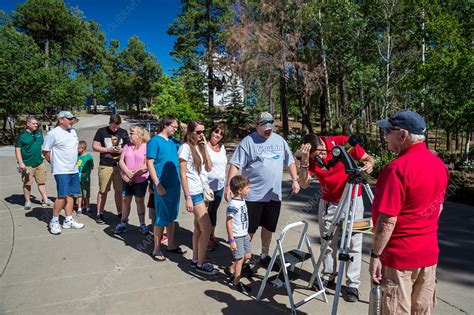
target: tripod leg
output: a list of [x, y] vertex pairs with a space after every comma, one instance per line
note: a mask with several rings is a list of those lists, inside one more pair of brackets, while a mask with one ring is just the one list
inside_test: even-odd
[[360, 184], [355, 184], [354, 197], [350, 198], [350, 205], [347, 209], [347, 212], [345, 216], [340, 243], [339, 251], [339, 255], [338, 255], [340, 262], [335, 294], [333, 302], [332, 313], [333, 315], [337, 315], [338, 302], [342, 284], [342, 280], [346, 266], [351, 258], [349, 255], [351, 240], [352, 231], [354, 219], [355, 209], [357, 209], [359, 199], [357, 198], [359, 190], [361, 189]]
[[[325, 240], [322, 239], [321, 252], [317, 262], [316, 267], [310, 279], [309, 284], [310, 288], [312, 286], [316, 278], [316, 275], [319, 271], [327, 250], [331, 243], [336, 232], [344, 210], [348, 205], [348, 201], [350, 196], [349, 193], [352, 189], [352, 184], [347, 184], [344, 190], [337, 208], [329, 230], [325, 235], [321, 235], [321, 238], [325, 238]], [[325, 223], [323, 222], [319, 222], [320, 225]]]

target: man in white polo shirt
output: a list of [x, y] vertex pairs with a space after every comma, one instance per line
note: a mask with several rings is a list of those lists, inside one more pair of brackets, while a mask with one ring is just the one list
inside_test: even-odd
[[78, 138], [76, 132], [71, 128], [75, 117], [71, 112], [65, 111], [61, 111], [57, 116], [58, 122], [58, 126], [49, 132], [46, 137], [43, 146], [43, 154], [45, 158], [51, 165], [52, 172], [56, 181], [58, 197], [54, 203], [53, 212], [53, 216], [50, 222], [49, 226], [51, 234], [57, 235], [61, 233], [61, 227], [59, 221], [60, 210], [64, 207], [66, 216], [62, 227], [65, 229], [80, 229], [84, 227], [84, 224], [76, 222], [73, 217], [73, 209], [74, 197], [81, 194], [79, 175], [77, 164], [78, 148]]

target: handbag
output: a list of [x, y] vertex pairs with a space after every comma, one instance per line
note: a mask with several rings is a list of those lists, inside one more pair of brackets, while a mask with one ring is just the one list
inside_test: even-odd
[[[203, 194], [205, 202], [209, 202], [214, 201], [215, 197], [214, 195], [214, 191], [210, 188], [209, 189], [208, 185], [205, 185], [203, 180], [202, 179], [201, 174], [199, 174], [199, 177], [201, 181], [203, 188]], [[205, 187], [207, 186], [207, 188]]]

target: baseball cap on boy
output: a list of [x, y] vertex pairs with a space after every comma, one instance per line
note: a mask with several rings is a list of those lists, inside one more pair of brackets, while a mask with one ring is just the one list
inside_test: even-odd
[[257, 124], [262, 127], [265, 129], [263, 130], [269, 130], [274, 128], [274, 120], [272, 115], [268, 112], [263, 112], [258, 116], [257, 120]]

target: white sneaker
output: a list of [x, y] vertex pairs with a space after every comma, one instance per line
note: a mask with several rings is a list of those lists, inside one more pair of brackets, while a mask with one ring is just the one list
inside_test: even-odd
[[48, 199], [44, 201], [42, 201], [42, 207], [50, 207], [54, 206], [54, 202], [49, 199]]
[[61, 228], [59, 222], [50, 222], [49, 225], [49, 229], [51, 234], [56, 235], [62, 234], [61, 233]]
[[30, 202], [29, 200], [25, 202], [24, 209], [26, 210], [30, 210], [32, 207], [31, 200]]
[[63, 226], [64, 229], [81, 229], [85, 226], [84, 225], [83, 223], [79, 223], [73, 219], [72, 219], [68, 221], [64, 221]]

